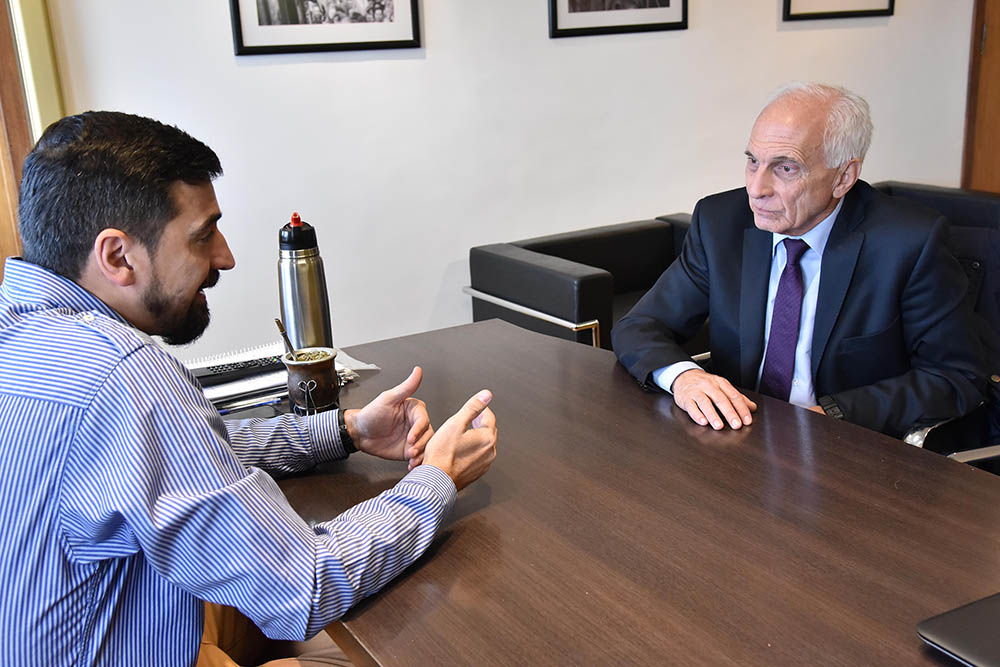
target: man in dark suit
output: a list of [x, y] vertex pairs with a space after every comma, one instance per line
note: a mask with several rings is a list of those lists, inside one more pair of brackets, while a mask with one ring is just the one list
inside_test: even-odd
[[[718, 429], [751, 424], [756, 404], [735, 387], [747, 388], [898, 437], [912, 426], [956, 417], [976, 407], [984, 397], [982, 349], [963, 298], [967, 281], [959, 264], [946, 247], [947, 223], [938, 213], [877, 192], [858, 177], [873, 129], [866, 101], [844, 89], [814, 84], [790, 84], [776, 93], [757, 118], [747, 146], [746, 188], [710, 196], [697, 203], [682, 253], [638, 304], [612, 329], [613, 346], [622, 364], [642, 383], [672, 392], [676, 403], [698, 423]], [[680, 347], [709, 317], [712, 374], [695, 365]]]

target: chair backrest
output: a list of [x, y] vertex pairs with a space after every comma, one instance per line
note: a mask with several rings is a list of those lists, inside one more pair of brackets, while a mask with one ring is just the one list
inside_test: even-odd
[[670, 220], [642, 220], [535, 238], [514, 242], [519, 247], [605, 270], [613, 276], [615, 294], [649, 288], [675, 258], [679, 246], [675, 248], [675, 231]]
[[1000, 372], [1000, 195], [970, 190], [891, 181], [873, 184], [875, 188], [893, 196], [906, 197], [943, 214], [951, 224], [951, 245], [969, 280], [967, 299], [974, 312], [979, 315], [980, 334], [987, 356], [990, 401], [986, 405], [987, 414], [984, 421], [985, 439], [979, 444], [994, 444], [1000, 441], [1000, 383], [995, 380]]
[[1000, 195], [970, 190], [891, 181], [873, 184], [875, 188], [893, 196], [905, 197], [938, 211], [948, 219], [952, 227], [951, 242], [953, 250], [962, 264], [969, 279], [968, 299], [973, 310], [982, 316], [994, 331], [1000, 331]]
[[972, 190], [927, 185], [894, 181], [883, 181], [872, 186], [892, 196], [906, 197], [941, 212], [955, 227], [982, 227], [1000, 230], [1000, 195]]

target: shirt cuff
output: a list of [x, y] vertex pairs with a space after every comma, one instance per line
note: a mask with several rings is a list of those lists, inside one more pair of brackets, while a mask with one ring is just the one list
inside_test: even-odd
[[322, 412], [305, 417], [306, 422], [310, 435], [314, 458], [317, 463], [347, 458], [348, 454], [342, 442], [341, 443], [337, 417], [339, 409]]
[[693, 361], [682, 361], [656, 370], [652, 372], [652, 379], [657, 385], [669, 393], [672, 393], [671, 387], [675, 379], [685, 371], [702, 368]]
[[416, 483], [433, 491], [442, 501], [444, 505], [442, 516], [450, 511], [457, 497], [457, 490], [453, 481], [447, 473], [435, 466], [427, 464], [423, 464], [410, 471], [396, 486], [408, 483]]

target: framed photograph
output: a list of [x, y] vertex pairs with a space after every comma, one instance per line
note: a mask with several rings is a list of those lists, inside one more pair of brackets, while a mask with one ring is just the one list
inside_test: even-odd
[[550, 38], [589, 35], [687, 29], [687, 0], [550, 0]]
[[784, 21], [879, 16], [888, 16], [893, 15], [894, 7], [894, 0], [784, 0], [783, 7], [783, 17]]
[[415, 48], [420, 47], [417, 0], [230, 0], [235, 54], [242, 55], [376, 49]]

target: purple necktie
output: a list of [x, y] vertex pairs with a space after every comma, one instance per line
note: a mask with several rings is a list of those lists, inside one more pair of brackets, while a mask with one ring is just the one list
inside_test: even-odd
[[803, 240], [786, 238], [783, 242], [785, 246], [787, 261], [780, 278], [772, 313], [771, 324], [764, 364], [760, 380], [759, 392], [786, 401], [789, 399], [795, 362], [795, 352], [798, 340], [804, 285], [799, 262], [802, 256], [809, 246]]

